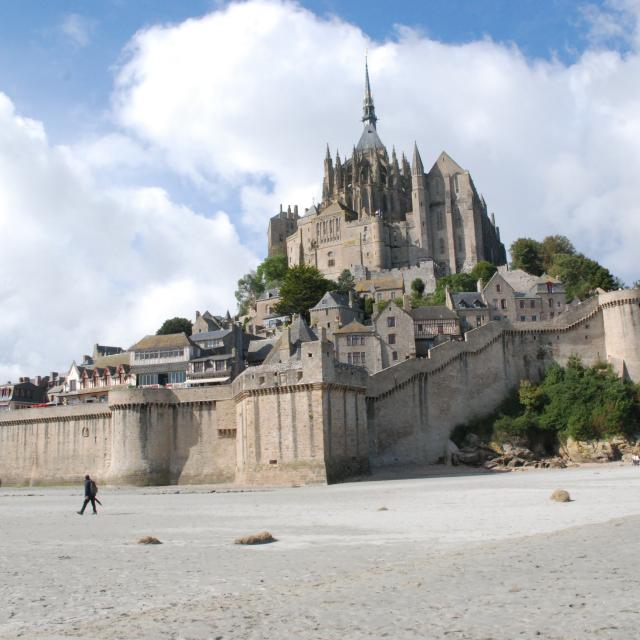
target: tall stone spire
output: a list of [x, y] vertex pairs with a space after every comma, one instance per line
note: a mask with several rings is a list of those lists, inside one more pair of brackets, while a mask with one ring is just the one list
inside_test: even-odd
[[412, 171], [414, 175], [421, 175], [424, 173], [424, 169], [420, 154], [418, 150], [417, 143], [414, 142], [413, 163]]
[[362, 122], [369, 124], [375, 129], [376, 127], [377, 117], [375, 113], [375, 108], [372, 96], [369, 77], [367, 57], [365, 60], [365, 93], [363, 107], [363, 113]]

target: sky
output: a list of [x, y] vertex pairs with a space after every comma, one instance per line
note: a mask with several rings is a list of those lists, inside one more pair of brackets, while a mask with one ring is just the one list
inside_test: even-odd
[[388, 147], [409, 153], [416, 140], [427, 168], [443, 149], [469, 171], [496, 218], [506, 245], [521, 236], [568, 235], [578, 250], [598, 260], [629, 285], [640, 277], [636, 254], [640, 232], [640, 213], [636, 185], [640, 170], [640, 0], [477, 0], [366, 2], [250, 0], [240, 3], [205, 0], [104, 0], [100, 2], [23, 0], [0, 5], [0, 381], [66, 369], [97, 343], [128, 347], [172, 316], [194, 317], [196, 310], [222, 314], [236, 308], [233, 294], [237, 279], [266, 256], [266, 225], [281, 203], [307, 207], [320, 196], [325, 145], [347, 154], [360, 135], [365, 50], [368, 56], [380, 136]]

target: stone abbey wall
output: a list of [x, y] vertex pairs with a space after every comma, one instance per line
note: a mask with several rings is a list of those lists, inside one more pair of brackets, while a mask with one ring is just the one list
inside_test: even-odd
[[464, 341], [445, 343], [431, 350], [428, 358], [407, 360], [369, 377], [362, 368], [336, 363], [331, 342], [318, 341], [303, 343], [296, 362], [248, 368], [231, 385], [194, 389], [127, 389], [110, 391], [108, 403], [21, 410], [0, 414], [0, 483], [21, 485], [76, 483], [89, 471], [99, 482], [144, 484], [236, 482], [246, 484], [281, 484], [331, 482], [381, 465], [432, 462], [443, 456], [452, 427], [493, 411], [522, 378], [538, 379], [552, 362], [564, 363], [574, 354], [585, 362], [610, 361], [620, 374], [640, 381], [640, 290], [628, 290], [601, 294], [548, 323], [490, 323], [467, 333]]

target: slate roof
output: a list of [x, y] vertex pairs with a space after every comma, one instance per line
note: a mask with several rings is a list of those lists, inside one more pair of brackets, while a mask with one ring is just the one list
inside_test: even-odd
[[375, 329], [371, 326], [366, 326], [355, 320], [354, 320], [346, 325], [334, 331], [334, 335], [337, 334], [368, 333], [373, 333]]
[[214, 340], [221, 339], [231, 333], [233, 331], [230, 329], [220, 329], [212, 331], [192, 334], [191, 339], [192, 341], [197, 342], [209, 340]]
[[310, 311], [317, 310], [340, 307], [349, 307], [349, 299], [347, 294], [336, 291], [331, 291], [326, 293], [316, 305], [310, 309]]
[[247, 360], [249, 363], [260, 362], [264, 360], [273, 348], [278, 339], [274, 337], [274, 338], [259, 340], [252, 340], [249, 344], [247, 355]]
[[176, 333], [178, 334], [158, 335], [150, 335], [146, 336], [130, 348], [129, 351], [134, 351], [165, 348], [182, 347], [189, 346], [193, 344], [185, 333]]
[[454, 306], [458, 309], [463, 309], [486, 308], [487, 306], [484, 302], [480, 293], [476, 292], [460, 292], [458, 293], [452, 293], [451, 296]]
[[362, 151], [362, 150], [377, 149], [384, 150], [385, 147], [378, 135], [376, 129], [372, 124], [368, 123], [365, 127], [357, 145], [357, 150]]
[[456, 313], [444, 305], [439, 305], [437, 306], [431, 306], [421, 307], [407, 311], [415, 321], [440, 320], [449, 320], [451, 319], [458, 320], [458, 317]]

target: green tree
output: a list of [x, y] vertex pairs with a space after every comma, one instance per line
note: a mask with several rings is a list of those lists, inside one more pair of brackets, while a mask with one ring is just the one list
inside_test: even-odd
[[309, 309], [319, 301], [326, 292], [336, 289], [336, 283], [325, 278], [317, 268], [309, 265], [298, 265], [287, 270], [280, 288], [280, 302], [274, 307], [277, 314], [302, 314], [308, 322], [309, 319]]
[[533, 275], [541, 275], [544, 271], [541, 254], [541, 244], [535, 240], [528, 238], [519, 238], [511, 244], [510, 251], [512, 259], [512, 268], [517, 269], [521, 269]]
[[425, 289], [425, 285], [424, 281], [420, 278], [415, 278], [411, 284], [411, 288], [413, 295], [418, 297], [422, 297]]
[[188, 319], [181, 317], [175, 317], [170, 319], [165, 320], [161, 327], [156, 333], [156, 335], [167, 335], [171, 334], [184, 333], [189, 337], [192, 333], [192, 324]]
[[412, 299], [412, 307], [443, 305], [445, 302], [445, 288], [447, 285], [452, 293], [476, 290], [476, 281], [470, 274], [464, 273], [457, 273], [438, 279], [435, 292], [424, 297], [418, 298], [414, 296]]
[[565, 254], [572, 255], [576, 253], [574, 246], [566, 236], [560, 235], [552, 235], [544, 238], [539, 247], [539, 254], [541, 259], [543, 270], [548, 271], [553, 263], [554, 259], [557, 254]]
[[367, 320], [371, 318], [373, 314], [374, 310], [374, 299], [368, 296], [363, 299], [362, 307], [364, 315], [364, 319]]
[[237, 283], [237, 288], [235, 292], [235, 297], [238, 304], [238, 312], [240, 316], [246, 315], [251, 307], [254, 306], [256, 301], [265, 290], [265, 286], [262, 280], [257, 276], [256, 272], [251, 271], [240, 278]]
[[342, 293], [347, 293], [355, 290], [355, 280], [352, 274], [348, 269], [344, 269], [340, 274], [337, 281], [337, 289]]
[[276, 255], [265, 258], [255, 271], [250, 271], [239, 279], [237, 283], [237, 288], [235, 292], [235, 297], [238, 304], [238, 312], [241, 316], [247, 314], [250, 308], [254, 306], [256, 301], [265, 290], [279, 287], [284, 279], [288, 268], [287, 259], [285, 255]]
[[265, 289], [277, 288], [281, 285], [288, 269], [287, 256], [279, 254], [274, 256], [270, 256], [264, 259], [262, 263], [256, 268], [256, 275], [259, 281], [263, 284]]
[[548, 273], [560, 279], [564, 284], [567, 297], [569, 301], [575, 298], [582, 300], [589, 296], [597, 287], [607, 291], [621, 287], [620, 281], [611, 274], [605, 267], [581, 254], [556, 254], [549, 268]]
[[481, 260], [474, 266], [470, 273], [470, 275], [474, 280], [477, 284], [477, 280], [482, 280], [484, 286], [497, 271], [497, 267], [493, 264], [487, 261]]

